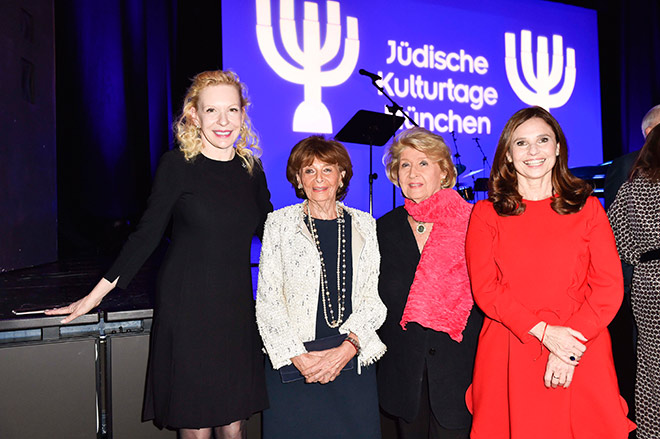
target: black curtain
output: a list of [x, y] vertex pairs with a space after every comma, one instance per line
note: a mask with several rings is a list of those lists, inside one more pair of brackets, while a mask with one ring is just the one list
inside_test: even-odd
[[641, 0], [631, 1], [619, 0], [594, 2], [598, 14], [600, 55], [602, 112], [603, 116], [603, 148], [605, 160], [610, 160], [628, 152], [639, 149], [643, 143], [641, 124], [642, 118], [651, 107], [660, 104], [660, 34], [658, 22], [660, 15], [660, 0]]
[[171, 127], [191, 78], [199, 71], [222, 68], [220, 6], [219, 1], [134, 0], [108, 0], [100, 2], [83, 0], [57, 0], [55, 5], [58, 189], [58, 213], [60, 258], [90, 253], [114, 252], [144, 209], [154, 171], [162, 153], [173, 146]]

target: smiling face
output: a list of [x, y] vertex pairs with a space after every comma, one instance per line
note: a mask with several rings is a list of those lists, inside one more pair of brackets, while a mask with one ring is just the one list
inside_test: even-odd
[[443, 188], [443, 183], [447, 175], [440, 167], [438, 163], [429, 159], [426, 154], [411, 147], [407, 147], [401, 152], [399, 161], [398, 176], [399, 185], [405, 197], [412, 200], [417, 203], [425, 200]]
[[552, 192], [552, 173], [559, 151], [560, 146], [552, 129], [544, 120], [536, 117], [528, 120], [515, 129], [511, 137], [512, 141], [506, 159], [513, 163], [518, 179], [519, 185], [529, 185], [549, 187], [550, 192]]
[[202, 141], [202, 154], [216, 160], [231, 160], [234, 155], [234, 143], [239, 136], [241, 127], [245, 118], [245, 112], [241, 105], [239, 92], [234, 85], [221, 84], [207, 87], [200, 91], [196, 108], [191, 108], [191, 116], [194, 122], [200, 129]]
[[313, 163], [307, 166], [302, 167], [298, 176], [298, 182], [302, 184], [307, 199], [315, 203], [334, 202], [337, 197], [337, 191], [341, 182], [345, 172], [340, 170], [338, 164], [329, 164], [321, 161], [315, 157]]

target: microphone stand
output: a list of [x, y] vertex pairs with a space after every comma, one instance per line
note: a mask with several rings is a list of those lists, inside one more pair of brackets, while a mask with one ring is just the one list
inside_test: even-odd
[[[405, 112], [403, 108], [390, 97], [381, 86], [378, 85], [376, 81], [383, 78], [377, 78], [371, 77], [371, 82], [374, 87], [383, 95], [390, 101], [391, 105], [385, 105], [388, 111], [394, 118], [399, 110], [405, 117], [413, 126], [418, 127], [419, 125]], [[396, 185], [392, 185], [393, 192], [392, 193], [393, 209], [396, 208]], [[370, 173], [370, 182], [372, 182], [374, 177]], [[393, 124], [395, 124], [394, 119], [393, 120]]]
[[467, 186], [465, 187], [461, 187], [459, 180], [460, 175], [466, 170], [466, 166], [461, 163], [461, 156], [459, 152], [455, 134], [455, 131], [451, 131], [452, 138], [454, 146], [456, 152], [454, 155], [455, 161], [454, 165], [456, 169], [456, 189], [459, 194], [463, 198], [467, 201], [472, 201], [474, 198], [472, 187]]
[[457, 175], [456, 186], [460, 188], [459, 180], [459, 176], [462, 171], [458, 173], [458, 170], [462, 168], [464, 171], [465, 167], [462, 165], [461, 161], [461, 157], [457, 144], [455, 133], [455, 131], [451, 131], [450, 133], [452, 137], [453, 142], [456, 153], [455, 152], [454, 156], [456, 160], [455, 167], [457, 168]]
[[[480, 138], [476, 137], [471, 139], [475, 141], [475, 142], [482, 156], [482, 172], [483, 178], [487, 178], [486, 173], [486, 169], [490, 168], [487, 157], [482, 148], [479, 142]], [[476, 182], [475, 184], [475, 190], [476, 188]]]
[[489, 165], [487, 157], [484, 152], [479, 142], [480, 138], [476, 137], [471, 140], [474, 140], [477, 146], [481, 153], [482, 157], [482, 161], [484, 178], [486, 177], [485, 174], [486, 170]]
[[410, 121], [410, 123], [417, 127], [419, 126], [403, 109], [400, 105], [395, 102], [385, 91], [385, 90], [375, 82], [378, 81], [374, 78], [372, 78], [372, 85], [379, 90], [379, 92], [383, 94], [392, 104], [386, 106], [388, 110], [392, 115], [396, 115], [397, 111], [400, 111], [404, 116], [404, 117]]

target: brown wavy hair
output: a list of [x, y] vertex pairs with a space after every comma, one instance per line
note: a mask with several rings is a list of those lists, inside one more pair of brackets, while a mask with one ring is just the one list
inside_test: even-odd
[[303, 188], [299, 188], [297, 177], [303, 168], [312, 164], [316, 158], [325, 163], [332, 164], [336, 164], [340, 170], [344, 175], [341, 180], [342, 184], [338, 189], [336, 195], [336, 200], [343, 200], [347, 194], [349, 183], [353, 175], [352, 164], [349, 154], [343, 144], [335, 140], [330, 140], [318, 135], [314, 135], [303, 139], [296, 144], [293, 148], [288, 159], [286, 171], [287, 180], [291, 183], [296, 192], [297, 197], [303, 199], [307, 198]]
[[181, 113], [173, 125], [173, 130], [180, 148], [183, 152], [186, 160], [191, 160], [201, 152], [202, 142], [200, 130], [195, 124], [191, 115], [191, 110], [197, 107], [200, 92], [206, 87], [218, 85], [231, 85], [237, 89], [240, 99], [240, 105], [245, 114], [244, 122], [241, 127], [239, 136], [234, 145], [236, 153], [245, 165], [249, 173], [252, 174], [255, 164], [260, 162], [256, 159], [262, 154], [258, 139], [246, 111], [250, 103], [247, 92], [247, 86], [241, 82], [237, 74], [231, 71], [218, 70], [201, 72], [194, 77], [184, 99], [184, 105]]
[[524, 212], [526, 207], [521, 195], [518, 191], [518, 177], [513, 163], [508, 161], [507, 157], [512, 145], [512, 135], [517, 128], [528, 120], [535, 118], [541, 119], [550, 126], [555, 136], [555, 140], [559, 146], [559, 153], [552, 171], [552, 184], [554, 195], [551, 204], [552, 209], [559, 214], [563, 215], [576, 213], [580, 211], [593, 191], [592, 186], [587, 182], [572, 175], [567, 166], [568, 160], [567, 142], [564, 133], [556, 119], [546, 110], [537, 106], [518, 110], [507, 122], [499, 138], [489, 181], [489, 198], [499, 216], [515, 216], [520, 215]]
[[658, 124], [649, 132], [644, 145], [640, 151], [636, 160], [630, 171], [629, 177], [629, 181], [632, 181], [636, 176], [644, 177], [655, 183], [660, 182], [660, 124]]

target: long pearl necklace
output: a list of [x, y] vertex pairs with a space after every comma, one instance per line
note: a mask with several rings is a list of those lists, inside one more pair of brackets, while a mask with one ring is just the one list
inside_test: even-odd
[[331, 302], [326, 268], [317, 230], [309, 208], [309, 202], [306, 200], [305, 209], [307, 212], [307, 221], [318, 252], [319, 252], [321, 269], [321, 294], [325, 321], [330, 328], [337, 328], [342, 324], [345, 309], [346, 291], [346, 254], [345, 223], [343, 209], [336, 203], [337, 215], [338, 244], [337, 253], [337, 305], [338, 309], [336, 319], [334, 309]]

